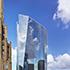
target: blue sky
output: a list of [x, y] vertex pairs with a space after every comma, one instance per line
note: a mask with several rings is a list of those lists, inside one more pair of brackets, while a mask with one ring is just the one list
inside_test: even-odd
[[[68, 13], [69, 10], [70, 12], [70, 10], [67, 6], [67, 12], [66, 10], [63, 6], [62, 3], [62, 1], [65, 5], [65, 8], [67, 4], [68, 5], [67, 1], [68, 2], [69, 1], [70, 4], [70, 1], [68, 0], [68, 1], [64, 0], [65, 1], [67, 2], [63, 2], [63, 0], [60, 1], [61, 0], [4, 0], [4, 16], [5, 22], [8, 26], [8, 38], [11, 42], [12, 40], [12, 42], [13, 47], [16, 47], [16, 22], [18, 19], [18, 14], [21, 14], [28, 15], [43, 25], [47, 28], [48, 32], [48, 40], [47, 38], [48, 42], [48, 53], [53, 55], [54, 57], [56, 56], [66, 54], [64, 53], [70, 54], [70, 26], [69, 28], [70, 24], [69, 26], [70, 18], [69, 20], [68, 15], [70, 15], [70, 13]], [[54, 15], [54, 20], [53, 18]]]
[[5, 22], [8, 26], [8, 39], [12, 41], [13, 43], [13, 47], [16, 47], [16, 40], [15, 42], [16, 38], [16, 22], [18, 19], [18, 14], [23, 14], [28, 15], [36, 20], [47, 28], [48, 32], [48, 40], [47, 38], [48, 42], [48, 46], [49, 46], [48, 50], [49, 50], [48, 52], [53, 54], [54, 55], [59, 55], [61, 52], [61, 54], [66, 53], [64, 52], [70, 53], [70, 45], [69, 40], [70, 42], [70, 36], [69, 38], [70, 34], [70, 28], [69, 28], [65, 30], [62, 29], [63, 24], [62, 24], [58, 27], [56, 23], [63, 23], [63, 22], [56, 20], [54, 22], [53, 18], [53, 14], [56, 12], [57, 8], [57, 0], [53, 0], [51, 3], [51, 0], [4, 0], [4, 14]]

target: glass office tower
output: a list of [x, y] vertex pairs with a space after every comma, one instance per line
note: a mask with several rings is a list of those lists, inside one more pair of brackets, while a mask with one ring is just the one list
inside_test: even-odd
[[18, 70], [39, 70], [40, 65], [44, 67], [43, 70], [47, 70], [47, 29], [40, 24], [30, 17], [25, 15], [19, 15], [17, 25], [17, 45], [18, 49], [17, 50], [17, 67], [16, 65], [17, 69]]

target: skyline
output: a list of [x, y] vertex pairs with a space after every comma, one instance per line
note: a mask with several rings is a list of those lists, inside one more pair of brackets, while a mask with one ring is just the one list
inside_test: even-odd
[[[18, 19], [18, 14], [21, 14], [28, 15], [40, 23], [47, 28], [48, 32], [48, 54], [51, 54], [54, 58], [60, 56], [60, 55], [62, 56], [66, 54], [67, 55], [65, 56], [70, 56], [70, 36], [69, 38], [70, 34], [70, 17], [69, 19], [70, 15], [70, 4], [69, 6], [70, 1], [69, 0], [65, 1], [67, 0], [52, 0], [54, 1], [48, 0], [19, 0], [21, 1], [17, 0], [4, 0], [4, 17], [5, 21], [8, 26], [8, 37], [9, 41], [12, 41], [13, 47], [14, 47], [18, 46], [15, 44], [18, 43], [14, 40], [17, 40], [16, 35], [17, 37], [16, 33], [17, 35], [16, 30], [16, 23]], [[70, 57], [67, 57], [69, 58], [70, 58]], [[70, 66], [70, 63], [69, 64]]]

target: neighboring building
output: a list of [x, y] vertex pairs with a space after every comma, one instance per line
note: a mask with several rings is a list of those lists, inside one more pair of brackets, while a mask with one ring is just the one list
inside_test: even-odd
[[[18, 21], [17, 24], [17, 34], [18, 40], [17, 38], [18, 43], [17, 41], [18, 46], [17, 44], [18, 48], [17, 49], [17, 55], [18, 53], [17, 58], [17, 67], [16, 65], [17, 69], [17, 70], [21, 69], [18, 67], [21, 66], [22, 67], [21, 70], [30, 70], [29, 68], [32, 66], [31, 70], [39, 70], [38, 69], [38, 61], [43, 60], [44, 62], [44, 70], [47, 70], [47, 29], [33, 19], [28, 16], [23, 15], [19, 15]], [[29, 69], [26, 69], [27, 68]]]
[[38, 70], [45, 70], [45, 61], [44, 60], [40, 60], [38, 63]]
[[8, 43], [7, 38], [7, 27], [4, 23], [4, 19], [3, 10], [3, 0], [0, 0], [0, 70], [12, 70], [12, 66], [11, 57], [11, 43], [12, 42]]
[[28, 70], [34, 70], [34, 64], [28, 64]]

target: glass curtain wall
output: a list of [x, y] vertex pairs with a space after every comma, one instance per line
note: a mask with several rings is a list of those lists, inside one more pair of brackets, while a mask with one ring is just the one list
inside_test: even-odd
[[[38, 65], [40, 67], [39, 63], [40, 64], [39, 62], [42, 61], [44, 62], [43, 65], [44, 63], [43, 67], [44, 65], [44, 70], [47, 70], [47, 66], [46, 68], [47, 64], [47, 29], [33, 19], [28, 16], [23, 15], [19, 15], [19, 20], [17, 25], [17, 29], [18, 43], [18, 47], [17, 54], [18, 52], [17, 59], [17, 70], [38, 70]], [[33, 66], [32, 69], [28, 69], [32, 66]]]

